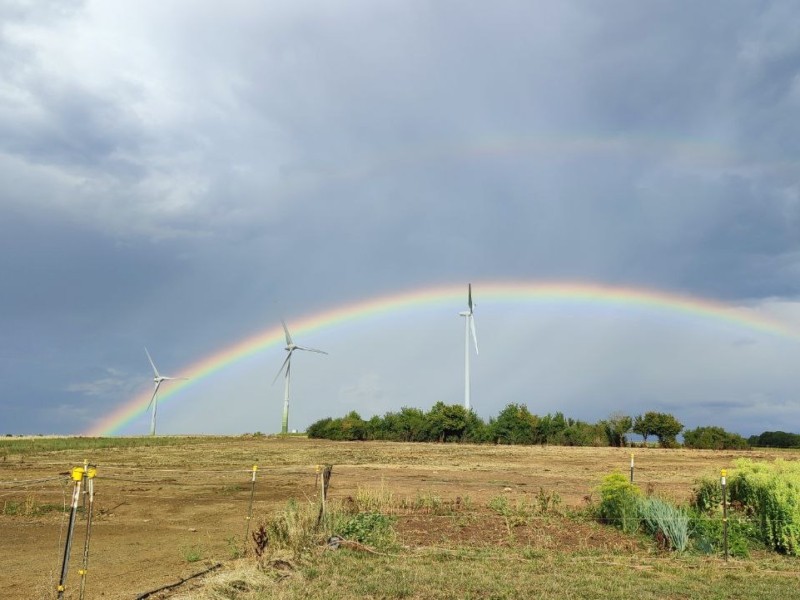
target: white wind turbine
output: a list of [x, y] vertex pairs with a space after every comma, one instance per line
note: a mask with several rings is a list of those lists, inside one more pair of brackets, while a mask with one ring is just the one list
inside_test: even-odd
[[287, 356], [273, 381], [273, 385], [283, 371], [285, 379], [285, 389], [282, 422], [281, 433], [284, 434], [288, 433], [289, 389], [290, 391], [290, 370], [292, 353], [296, 350], [301, 350], [314, 352], [324, 354], [328, 352], [312, 348], [299, 346], [294, 343], [284, 320], [280, 319], [285, 333], [286, 344], [285, 349], [288, 353]]
[[470, 409], [470, 372], [469, 368], [470, 362], [469, 360], [470, 356], [469, 344], [470, 332], [471, 332], [476, 352], [478, 355], [478, 349], [473, 309], [475, 305], [473, 304], [471, 290], [471, 282], [468, 286], [468, 310], [460, 312], [459, 315], [465, 318], [465, 407], [468, 412]]
[[157, 400], [157, 393], [162, 382], [172, 380], [185, 380], [188, 378], [177, 378], [164, 376], [160, 375], [146, 347], [144, 348], [154, 372], [154, 391], [149, 404], [148, 405], [148, 409], [152, 406], [150, 434], [151, 436], [155, 436], [156, 426]]

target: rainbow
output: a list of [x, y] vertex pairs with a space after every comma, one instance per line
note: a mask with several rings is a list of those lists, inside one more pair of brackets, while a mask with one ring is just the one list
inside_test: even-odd
[[[764, 317], [749, 309], [727, 305], [717, 301], [653, 290], [578, 282], [489, 282], [473, 282], [473, 292], [477, 302], [484, 305], [490, 302], [567, 303], [614, 306], [625, 309], [642, 308], [654, 311], [697, 317], [781, 337], [800, 337], [797, 333], [778, 321]], [[301, 336], [311, 332], [359, 320], [377, 317], [429, 305], [452, 305], [454, 310], [460, 309], [465, 302], [466, 284], [450, 284], [380, 296], [340, 306], [303, 317], [293, 317], [289, 320], [293, 335]], [[175, 376], [189, 378], [184, 382], [175, 382], [158, 397], [162, 403], [178, 392], [231, 365], [284, 342], [282, 328], [278, 326], [270, 328], [231, 345], [194, 363]], [[151, 391], [147, 390], [121, 406], [99, 421], [82, 435], [101, 436], [113, 435], [145, 410], [149, 402]]]

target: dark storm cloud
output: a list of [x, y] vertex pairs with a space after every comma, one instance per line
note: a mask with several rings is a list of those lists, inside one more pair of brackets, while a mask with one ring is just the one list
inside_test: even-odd
[[[0, 275], [16, 284], [1, 296], [4, 368], [3, 397], [22, 389], [60, 415], [127, 400], [137, 375], [150, 377], [141, 347], [147, 343], [165, 364], [182, 365], [287, 317], [297, 317], [388, 291], [478, 279], [579, 279], [658, 288], [760, 306], [768, 298], [796, 299], [800, 272], [798, 123], [800, 42], [794, 30], [800, 11], [793, 2], [622, 2], [502, 3], [490, 6], [449, 2], [232, 4], [222, 9], [212, 3], [140, 3], [136, 8], [91, 2], [69, 11], [4, 4], [0, 42], [0, 174], [3, 178]], [[597, 419], [621, 397], [635, 410], [635, 393], [651, 393], [647, 380], [629, 392], [630, 379], [604, 343], [633, 356], [647, 342], [629, 333], [624, 341], [600, 329], [590, 334], [601, 349], [574, 366], [603, 385]], [[350, 404], [403, 402], [386, 390], [409, 390], [375, 365], [360, 373], [348, 362], [326, 375], [349, 373], [337, 387]], [[578, 410], [593, 384], [577, 385], [544, 350], [529, 359], [551, 365], [550, 409], [561, 399]], [[752, 395], [777, 403], [793, 394], [789, 382], [768, 391], [754, 369]], [[525, 400], [526, 372], [503, 385], [508, 400]], [[446, 391], [433, 363], [412, 370], [433, 389]], [[722, 391], [688, 375], [678, 379], [718, 403]], [[260, 384], [239, 383], [242, 397], [264, 397]], [[44, 367], [47, 386], [25, 384], [26, 378]], [[715, 408], [692, 395], [699, 417]], [[405, 372], [413, 359], [394, 348]], [[394, 345], [384, 338], [370, 341], [388, 352]], [[516, 339], [516, 349], [526, 347], [529, 330]], [[647, 370], [651, 383], [662, 375]]]

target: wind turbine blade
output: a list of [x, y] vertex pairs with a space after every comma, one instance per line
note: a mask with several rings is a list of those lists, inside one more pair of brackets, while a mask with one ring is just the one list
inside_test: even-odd
[[155, 386], [154, 391], [150, 401], [145, 410], [145, 411], [149, 410], [155, 400], [160, 384], [160, 381], [155, 384]]
[[471, 283], [469, 283], [468, 286], [468, 304], [470, 315], [473, 311], [473, 304], [471, 290]]
[[327, 355], [328, 353], [324, 351], [321, 350], [308, 347], [296, 346], [297, 349], [302, 350], [308, 351], [325, 354]]
[[154, 363], [146, 347], [145, 346], [145, 351], [147, 355], [149, 361], [153, 369], [154, 373], [156, 377], [160, 377], [160, 376]]
[[471, 314], [468, 318], [470, 319], [470, 325], [472, 336], [474, 342], [476, 353], [477, 354], [479, 354], [478, 349], [475, 322], [474, 318]]
[[286, 372], [288, 376], [288, 374], [291, 355], [291, 350], [287, 355], [286, 359], [285, 359], [275, 377], [272, 383], [274, 384], [286, 367]]
[[281, 318], [281, 322], [285, 333], [286, 346], [291, 346], [293, 342], [287, 326], [283, 318]]
[[189, 379], [190, 378], [182, 377], [170, 377], [164, 376], [160, 378], [163, 380], [183, 380], [185, 381]]

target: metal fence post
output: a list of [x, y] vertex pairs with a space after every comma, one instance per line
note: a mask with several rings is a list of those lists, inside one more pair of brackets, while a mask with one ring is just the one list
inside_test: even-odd
[[256, 479], [256, 473], [258, 469], [258, 465], [253, 465], [252, 470], [251, 486], [251, 490], [249, 502], [248, 513], [246, 519], [246, 529], [244, 539], [245, 549], [247, 545], [250, 525], [252, 517], [252, 512], [253, 506], [255, 485]]
[[82, 567], [79, 572], [81, 576], [79, 596], [80, 600], [83, 600], [85, 591], [86, 576], [88, 571], [89, 547], [91, 535], [93, 512], [94, 484], [94, 479], [96, 475], [96, 467], [89, 465], [87, 460], [85, 464], [84, 478], [86, 482], [84, 495], [88, 493], [88, 505], [86, 529], [84, 544], [83, 560]]
[[74, 488], [72, 498], [68, 528], [59, 582], [57, 590], [59, 600], [63, 599], [64, 594], [69, 562], [69, 558], [74, 530], [75, 520], [80, 494], [81, 486], [85, 473], [83, 467], [74, 467], [71, 472], [71, 478], [74, 482]]
[[728, 510], [727, 495], [726, 490], [727, 486], [726, 479], [726, 471], [724, 468], [721, 472], [722, 501], [723, 509], [723, 541], [724, 557], [725, 561], [728, 561], [729, 554], [728, 541]]
[[634, 470], [635, 466], [634, 459], [634, 453], [630, 453], [630, 482], [633, 483], [634, 481]]

